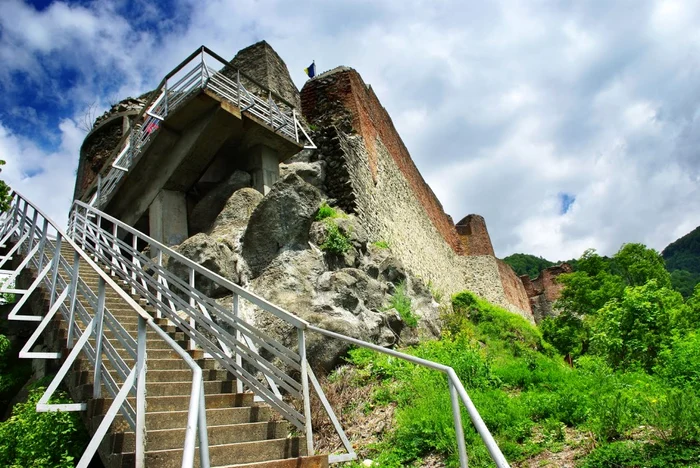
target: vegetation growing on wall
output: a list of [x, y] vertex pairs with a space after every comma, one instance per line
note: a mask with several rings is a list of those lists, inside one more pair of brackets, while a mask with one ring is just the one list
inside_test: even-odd
[[406, 291], [406, 283], [403, 281], [396, 285], [390, 300], [388, 308], [392, 308], [396, 310], [406, 325], [412, 328], [418, 327], [418, 317], [412, 312], [412, 302]]

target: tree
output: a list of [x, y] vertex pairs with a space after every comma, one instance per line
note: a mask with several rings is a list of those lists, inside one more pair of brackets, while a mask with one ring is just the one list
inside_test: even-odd
[[627, 284], [631, 286], [640, 286], [646, 284], [649, 280], [654, 279], [660, 287], [671, 287], [671, 278], [669, 273], [666, 269], [663, 257], [656, 250], [648, 248], [642, 244], [636, 243], [629, 243], [622, 246], [622, 247], [614, 257], [614, 264]]
[[610, 300], [621, 297], [624, 289], [624, 283], [621, 277], [611, 272], [611, 262], [608, 258], [599, 256], [594, 249], [587, 249], [578, 262], [579, 271], [561, 275], [557, 279], [564, 286], [559, 299], [554, 306], [564, 313], [581, 317], [587, 314], [594, 314]]
[[656, 279], [651, 279], [642, 286], [627, 286], [620, 300], [612, 300], [605, 304], [591, 320], [590, 329], [591, 350], [605, 358], [612, 367], [628, 367], [636, 363], [640, 364], [645, 370], [650, 371], [656, 363], [659, 354], [670, 341], [674, 324], [679, 316], [685, 315], [686, 306], [680, 293], [665, 286], [661, 286]]
[[[0, 180], [0, 213], [4, 213], [10, 209], [11, 201], [12, 200], [10, 192], [11, 192], [11, 188], [2, 180]], [[2, 166], [6, 164], [5, 160], [0, 160], [0, 166]], [[0, 172], [3, 170], [0, 167]]]

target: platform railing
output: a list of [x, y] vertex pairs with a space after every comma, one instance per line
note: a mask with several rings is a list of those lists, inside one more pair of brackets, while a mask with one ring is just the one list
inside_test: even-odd
[[159, 130], [163, 121], [187, 100], [204, 89], [209, 90], [227, 102], [239, 108], [241, 112], [253, 116], [262, 124], [311, 150], [316, 147], [299, 119], [293, 106], [282, 98], [268, 90], [252, 78], [232, 67], [230, 63], [206, 47], [202, 45], [163, 79], [141, 111], [134, 120], [134, 124], [124, 136], [108, 160], [110, 164], [100, 173], [98, 178], [85, 193], [89, 194], [93, 189], [98, 188], [95, 206], [104, 207], [114, 190]]
[[[92, 372], [92, 399], [108, 397], [113, 400], [77, 465], [81, 468], [88, 466], [117, 415], [121, 415], [135, 434], [135, 466], [144, 468], [146, 446], [145, 395], [147, 375], [147, 329], [151, 329], [181, 357], [192, 371], [192, 385], [187, 427], [183, 443], [182, 467], [194, 467], [195, 448], [199, 446], [199, 466], [209, 467], [209, 460], [206, 417], [202, 371], [193, 358], [156, 324], [153, 318], [44, 213], [20, 194], [14, 192], [10, 209], [0, 220], [0, 246], [8, 252], [0, 259], [0, 270], [8, 276], [4, 284], [12, 285], [22, 271], [32, 269], [36, 277], [27, 289], [4, 287], [0, 293], [13, 293], [20, 296], [7, 319], [39, 323], [37, 328], [20, 352], [20, 358], [45, 359], [61, 359], [63, 352], [36, 352], [31, 350], [58, 314], [66, 326], [66, 348], [70, 350], [59, 370], [38, 402], [36, 411], [86, 411], [87, 403], [54, 404], [49, 400], [80, 357]], [[110, 290], [118, 296], [124, 306], [131, 309], [138, 322], [135, 339], [106, 306], [106, 295]], [[20, 313], [37, 287], [49, 292], [49, 309], [45, 315], [24, 315]], [[85, 271], [98, 275], [96, 292], [80, 276]], [[135, 408], [127, 398], [135, 395]], [[119, 344], [126, 355], [119, 354]], [[18, 265], [11, 270], [8, 265]]]
[[[347, 453], [329, 456], [330, 463], [354, 460], [356, 454], [309, 364], [306, 353], [307, 333], [316, 333], [385, 354], [442, 372], [447, 378], [461, 467], [467, 468], [467, 456], [461, 417], [461, 402], [497, 466], [503, 468], [509, 465], [479, 414], [462, 383], [452, 368], [316, 327], [198, 264], [131, 227], [85, 203], [75, 201], [71, 212], [69, 231], [78, 244], [132, 288], [132, 292], [148, 300], [162, 316], [170, 320], [189, 336], [191, 346], [199, 346], [235, 375], [240, 383], [239, 391], [248, 390], [279, 411], [291, 423], [306, 434], [307, 453], [314, 454], [310, 406], [310, 391], [312, 386], [331, 421]], [[247, 321], [241, 313], [242, 301], [253, 307], [256, 318], [264, 314], [287, 326], [290, 336], [296, 335], [296, 343], [281, 343]], [[232, 302], [226, 306], [202, 291], [217, 291], [217, 298], [229, 294]], [[289, 396], [299, 402], [296, 406], [286, 403]]]

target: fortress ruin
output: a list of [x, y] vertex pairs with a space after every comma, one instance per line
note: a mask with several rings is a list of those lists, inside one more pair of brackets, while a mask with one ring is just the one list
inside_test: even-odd
[[449, 296], [466, 289], [533, 322], [551, 311], [551, 304], [558, 292], [551, 279], [560, 271], [543, 272], [545, 285], [518, 277], [509, 265], [496, 258], [484, 218], [471, 213], [455, 224], [415, 166], [390, 117], [373, 90], [353, 68], [339, 67], [308, 80], [301, 91], [297, 90], [281, 57], [263, 40], [240, 51], [230, 63], [244, 74], [245, 86], [263, 99], [266, 92], [280, 107], [306, 121], [313, 130], [310, 134], [316, 149], [310, 149], [281, 135], [265, 131], [255, 119], [248, 119], [206, 91], [191, 104], [158, 128], [158, 136], [139, 160], [114, 185], [112, 196], [102, 204], [96, 199], [101, 184], [119, 156], [115, 153], [128, 129], [145, 123], [136, 120], [151, 94], [120, 102], [98, 120], [82, 145], [74, 197], [86, 202], [95, 201], [100, 209], [168, 245], [177, 245], [210, 226], [234, 190], [248, 185], [265, 196], [280, 177], [280, 164], [298, 161], [322, 162], [325, 172], [321, 188], [333, 204], [356, 216], [371, 241], [384, 241], [411, 273]]

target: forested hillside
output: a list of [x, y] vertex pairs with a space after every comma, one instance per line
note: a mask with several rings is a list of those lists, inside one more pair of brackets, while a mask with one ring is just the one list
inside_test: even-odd
[[663, 257], [666, 263], [666, 267], [671, 274], [671, 280], [674, 287], [678, 290], [687, 298], [691, 295], [696, 284], [700, 283], [700, 226], [696, 229], [667, 246], [662, 252]]
[[[541, 272], [543, 270], [549, 267], [563, 263], [563, 261], [554, 262], [543, 258], [528, 254], [520, 253], [515, 253], [502, 259], [509, 265], [510, 265], [518, 276], [527, 275], [534, 280]], [[575, 258], [570, 260], [566, 260], [565, 262], [571, 265], [574, 270], [576, 270], [577, 261]]]

